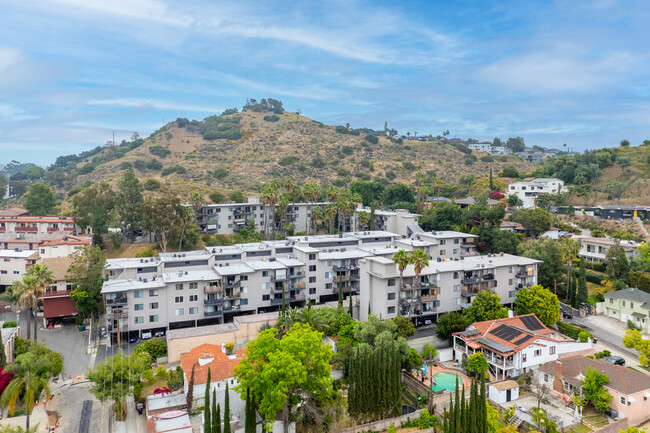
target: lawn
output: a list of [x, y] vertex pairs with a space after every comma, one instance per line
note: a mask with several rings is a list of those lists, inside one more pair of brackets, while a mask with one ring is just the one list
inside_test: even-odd
[[584, 417], [584, 420], [595, 427], [600, 428], [605, 426], [608, 425], [608, 421], [606, 417], [603, 415], [595, 415], [593, 416], [588, 416]]
[[569, 432], [567, 433], [586, 433], [591, 432], [590, 428], [584, 425], [585, 424], [580, 424], [567, 431]]

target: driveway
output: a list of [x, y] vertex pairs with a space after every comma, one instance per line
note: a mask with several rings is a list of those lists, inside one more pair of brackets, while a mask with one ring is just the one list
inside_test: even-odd
[[90, 422], [88, 432], [109, 432], [109, 415], [112, 405], [111, 401], [103, 404], [96, 399], [89, 391], [90, 385], [87, 381], [82, 383], [72, 384], [67, 383], [57, 387], [56, 385], [52, 388], [55, 395], [52, 400], [48, 405], [48, 411], [56, 411], [59, 416], [59, 426], [58, 433], [78, 433], [80, 430], [80, 424], [83, 410], [84, 402], [88, 401], [93, 402], [89, 414]]

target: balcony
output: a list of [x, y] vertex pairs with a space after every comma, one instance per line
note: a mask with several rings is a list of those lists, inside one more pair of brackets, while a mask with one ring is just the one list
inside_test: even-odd
[[468, 247], [472, 248], [476, 247], [476, 244], [473, 242], [469, 242], [463, 241], [465, 242], [461, 242], [461, 246], [464, 247]]
[[70, 294], [72, 290], [60, 290], [58, 291], [47, 291], [43, 293], [43, 298], [50, 298], [65, 297], [69, 297]]
[[107, 298], [106, 300], [106, 304], [110, 306], [117, 306], [126, 305], [128, 302], [127, 297], [116, 297], [114, 298]]
[[465, 286], [463, 287], [461, 287], [461, 296], [467, 297], [471, 297], [477, 295], [479, 291], [477, 288], [473, 288]]
[[[348, 285], [341, 285], [341, 287], [340, 289], [342, 293], [350, 293], [350, 291], [355, 291], [359, 288]], [[332, 290], [333, 292], [338, 294], [339, 290], [338, 286], [336, 286], [332, 288]]]
[[74, 232], [76, 229], [73, 227], [67, 227], [63, 229], [65, 231]]
[[220, 286], [209, 285], [204, 287], [204, 293], [221, 293], [223, 290], [224, 289]]
[[38, 232], [38, 227], [30, 227], [20, 226], [16, 226], [15, 228], [15, 232]]
[[520, 278], [526, 278], [530, 276], [532, 276], [532, 274], [530, 275], [525, 271], [520, 270], [515, 273], [515, 277]]
[[232, 281], [228, 281], [224, 282], [223, 287], [226, 288], [232, 288], [241, 287], [241, 281], [237, 280], [230, 280]]
[[240, 309], [241, 309], [239, 304], [235, 304], [237, 305], [230, 305], [228, 306], [224, 305], [223, 308], [223, 312], [231, 312], [240, 311]]
[[293, 289], [300, 290], [305, 288], [305, 283], [304, 281], [302, 282], [291, 284], [289, 285], [289, 289], [291, 290]]
[[275, 274], [271, 277], [271, 281], [274, 282], [285, 281], [289, 279], [289, 275], [285, 274]]
[[420, 299], [416, 297], [412, 298], [401, 298], [400, 296], [399, 301], [400, 305], [409, 305], [418, 304], [420, 303]]
[[205, 298], [204, 299], [204, 305], [219, 305], [223, 303], [223, 298], [221, 297], [207, 297]]
[[333, 275], [332, 280], [336, 283], [340, 281], [343, 282], [355, 281], [359, 281], [361, 276], [357, 275]]
[[223, 315], [223, 311], [220, 311], [217, 310], [213, 311], [204, 311], [204, 316], [207, 317], [218, 317]]
[[57, 227], [47, 227], [47, 231], [48, 233], [53, 232], [55, 232], [61, 230]]
[[431, 302], [437, 300], [437, 295], [424, 295], [420, 297], [421, 302]]
[[349, 271], [358, 270], [360, 266], [356, 265], [334, 265], [333, 268], [334, 271], [344, 272]]
[[483, 275], [476, 275], [469, 277], [465, 277], [461, 280], [462, 284], [476, 284], [487, 281], [494, 281], [494, 277], [493, 274], [485, 274]]
[[225, 300], [226, 299], [236, 299], [240, 298], [241, 294], [242, 293], [238, 291], [236, 292], [225, 292], [223, 296]]
[[295, 279], [304, 277], [305, 275], [303, 271], [299, 271], [294, 274], [290, 274], [289, 277], [290, 278]]

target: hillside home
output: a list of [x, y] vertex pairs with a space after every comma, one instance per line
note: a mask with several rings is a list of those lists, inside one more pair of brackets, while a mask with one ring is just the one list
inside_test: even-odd
[[541, 365], [559, 359], [563, 355], [579, 353], [592, 354], [591, 342], [579, 343], [572, 341], [564, 341], [556, 337], [555, 332], [547, 327], [533, 314], [474, 323], [461, 332], [453, 333], [453, 344], [454, 358], [457, 362], [461, 362], [477, 352], [482, 352], [487, 360], [490, 371], [494, 374], [497, 379], [505, 379], [509, 377], [516, 377], [524, 373], [535, 369]]
[[64, 318], [70, 318], [75, 317], [79, 314], [74, 301], [70, 298], [70, 294], [73, 289], [72, 284], [67, 281], [66, 276], [72, 261], [72, 257], [57, 257], [55, 258], [46, 258], [42, 259], [42, 264], [46, 266], [54, 275], [54, 281], [51, 285], [47, 287], [42, 297], [43, 307], [43, 321], [45, 328], [51, 323], [53, 324], [58, 323]]
[[19, 249], [5, 250], [0, 250], [0, 291], [3, 291], [16, 280], [21, 280], [26, 271], [40, 261], [40, 256], [38, 251], [34, 250], [23, 250]]
[[650, 411], [650, 376], [629, 368], [612, 364], [601, 359], [591, 359], [584, 356], [571, 356], [559, 360], [555, 360], [542, 365], [536, 373], [539, 382], [547, 385], [551, 388], [553, 393], [568, 401], [575, 393], [582, 394], [583, 380], [589, 367], [608, 377], [610, 381], [602, 386], [612, 395], [611, 407], [618, 412], [618, 419], [627, 417], [629, 425], [634, 425], [638, 422], [647, 418]]
[[509, 185], [508, 190], [508, 194], [513, 194], [518, 196], [523, 203], [523, 208], [528, 208], [535, 207], [537, 198], [542, 195], [547, 194], [555, 194], [568, 191], [562, 180], [555, 178], [541, 178], [528, 181], [515, 182]]
[[610, 317], [625, 323], [632, 321], [636, 327], [640, 329], [642, 333], [650, 333], [650, 320], [648, 320], [650, 315], [650, 293], [645, 292], [635, 288], [625, 288], [627, 289], [605, 293], [604, 296], [604, 302], [597, 304], [598, 311]]
[[606, 262], [608, 251], [615, 245], [620, 245], [623, 249], [628, 260], [639, 258], [640, 256], [637, 250], [639, 244], [633, 241], [608, 239], [604, 238], [584, 237], [578, 237], [577, 240], [580, 245], [579, 257], [584, 258], [587, 262], [598, 263], [602, 263]]

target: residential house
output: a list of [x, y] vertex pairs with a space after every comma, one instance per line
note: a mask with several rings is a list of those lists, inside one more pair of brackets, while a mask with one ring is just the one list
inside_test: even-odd
[[591, 342], [583, 343], [562, 340], [557, 338], [554, 331], [545, 326], [534, 314], [530, 314], [500, 319], [473, 323], [464, 330], [453, 334], [453, 341], [454, 359], [459, 362], [478, 352], [482, 352], [487, 360], [490, 371], [498, 379], [505, 379], [509, 377], [515, 377], [532, 370], [543, 364], [557, 360], [563, 355], [571, 353], [593, 353]]
[[584, 258], [587, 262], [598, 263], [604, 263], [607, 259], [607, 254], [614, 245], [620, 245], [623, 249], [628, 260], [640, 258], [638, 250], [639, 244], [634, 241], [608, 239], [606, 238], [583, 237], [581, 236], [576, 238], [576, 239], [580, 245], [579, 257]]
[[508, 190], [508, 194], [513, 194], [518, 196], [523, 203], [523, 208], [531, 208], [536, 206], [536, 201], [539, 196], [546, 194], [552, 194], [563, 193], [567, 191], [562, 180], [555, 178], [539, 178], [528, 181], [515, 182], [509, 185]]
[[70, 294], [73, 289], [72, 283], [68, 282], [66, 278], [69, 268], [73, 260], [72, 257], [57, 257], [53, 258], [44, 258], [41, 263], [46, 266], [53, 273], [54, 281], [51, 285], [47, 287], [42, 297], [43, 307], [43, 321], [45, 327], [59, 323], [64, 318], [74, 318], [79, 314], [74, 301], [70, 298]]
[[650, 376], [630, 368], [615, 365], [600, 359], [593, 359], [582, 356], [572, 356], [543, 364], [536, 373], [538, 381], [549, 386], [553, 393], [568, 401], [575, 393], [582, 394], [583, 380], [587, 373], [587, 369], [594, 369], [608, 377], [609, 382], [602, 386], [612, 395], [611, 407], [618, 412], [618, 419], [628, 417], [628, 425], [634, 425], [639, 422], [646, 419], [650, 411]]
[[147, 419], [146, 423], [147, 433], [193, 433], [193, 428], [189, 416], [186, 411], [170, 411], [156, 415], [155, 415]]
[[604, 293], [604, 302], [598, 304], [597, 308], [599, 312], [607, 316], [626, 323], [630, 321], [644, 333], [650, 333], [650, 320], [648, 320], [650, 315], [650, 293], [645, 292], [636, 288], [627, 288], [623, 290]]
[[0, 251], [0, 290], [3, 291], [15, 281], [21, 279], [28, 269], [36, 264], [40, 261], [40, 256], [38, 251], [34, 250], [24, 250], [18, 249], [8, 250], [4, 249]]

